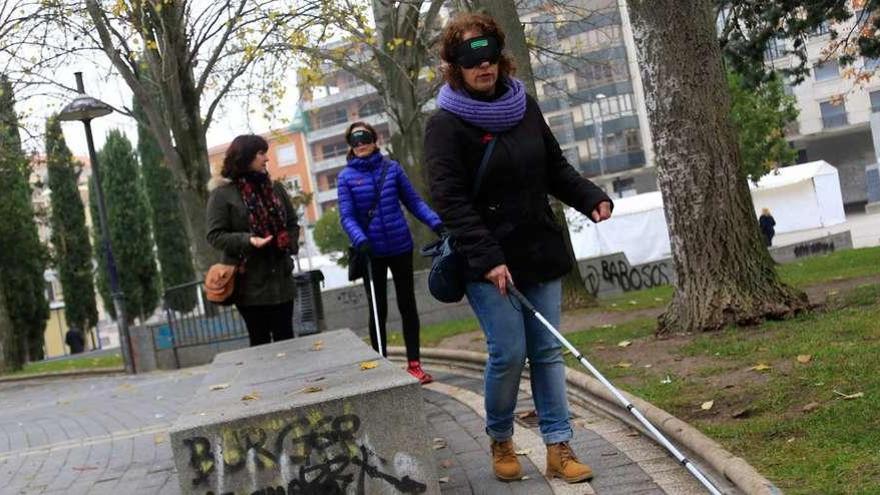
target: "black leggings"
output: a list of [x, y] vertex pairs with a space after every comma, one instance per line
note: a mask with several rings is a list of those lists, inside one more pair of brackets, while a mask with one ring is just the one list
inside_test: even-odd
[[[390, 267], [394, 282], [397, 300], [397, 304], [402, 320], [403, 334], [408, 360], [419, 360], [420, 356], [419, 347], [419, 337], [420, 325], [414, 290], [412, 251], [400, 255], [388, 257], [370, 257], [372, 270], [375, 274], [375, 286], [378, 314], [380, 322], [379, 327], [383, 345], [382, 355], [387, 355], [386, 321], [387, 317], [387, 271]], [[373, 307], [369, 306], [369, 333], [372, 347], [378, 352], [373, 319]], [[370, 301], [369, 270], [363, 279], [368, 301]]]
[[293, 301], [273, 305], [253, 305], [247, 306], [235, 305], [245, 322], [249, 336], [250, 346], [254, 346], [293, 338]]

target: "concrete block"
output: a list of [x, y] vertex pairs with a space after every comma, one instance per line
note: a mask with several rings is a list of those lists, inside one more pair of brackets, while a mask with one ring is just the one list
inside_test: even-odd
[[770, 248], [770, 254], [777, 263], [786, 263], [795, 261], [802, 258], [830, 254], [836, 251], [851, 249], [853, 248], [853, 244], [850, 230], [835, 234], [823, 236], [789, 245]]
[[[199, 390], [171, 429], [171, 443], [182, 492], [187, 494], [318, 493], [440, 493], [425, 419], [420, 384], [397, 366], [381, 358], [349, 330], [342, 330], [219, 354]], [[362, 370], [361, 362], [378, 361], [377, 368]]]

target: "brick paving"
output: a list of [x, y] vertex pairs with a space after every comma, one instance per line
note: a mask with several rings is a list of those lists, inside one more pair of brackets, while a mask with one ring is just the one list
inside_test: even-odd
[[[0, 495], [62, 494], [67, 495], [104, 494], [142, 495], [153, 494], [180, 494], [167, 433], [168, 429], [201, 382], [207, 368], [131, 376], [111, 376], [34, 381], [0, 384]], [[636, 438], [628, 427], [573, 406], [576, 428], [572, 446], [584, 461], [592, 465], [597, 477], [589, 484], [569, 486], [557, 480], [549, 482], [542, 476], [544, 451], [536, 425], [517, 424], [516, 444], [534, 446], [530, 455], [520, 457], [527, 479], [506, 484], [493, 477], [481, 409], [482, 382], [477, 375], [438, 369], [434, 371], [439, 387], [425, 389], [426, 414], [432, 438], [441, 439], [435, 452], [443, 494], [596, 494], [605, 495], [642, 494], [647, 495], [704, 493], [668, 455], [642, 437]], [[519, 397], [518, 412], [533, 408], [526, 382]]]

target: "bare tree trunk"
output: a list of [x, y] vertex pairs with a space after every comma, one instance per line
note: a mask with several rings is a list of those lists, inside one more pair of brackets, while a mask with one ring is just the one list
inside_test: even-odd
[[[484, 10], [494, 18], [506, 35], [505, 48], [513, 58], [516, 69], [516, 77], [524, 82], [527, 92], [537, 100], [537, 95], [534, 75], [532, 70], [530, 54], [525, 35], [524, 28], [513, 0], [475, 0], [470, 5], [476, 10]], [[583, 281], [580, 276], [562, 204], [554, 199], [551, 204], [556, 217], [563, 227], [562, 231], [569, 256], [574, 267], [563, 279], [563, 295], [562, 306], [566, 309], [580, 308], [590, 304], [596, 300], [587, 290]]]
[[747, 183], [742, 171], [735, 133], [729, 119], [730, 103], [717, 40], [711, 0], [633, 0], [629, 3], [645, 88], [649, 117], [654, 136], [659, 185], [663, 196], [676, 273], [675, 294], [667, 310], [659, 319], [658, 333], [716, 330], [731, 324], [755, 324], [766, 318], [781, 318], [807, 308], [806, 294], [784, 285], [776, 274], [773, 262], [762, 242]]
[[[385, 0], [373, 0], [372, 5], [376, 28], [378, 46], [383, 47], [394, 45], [393, 49], [375, 51], [384, 87], [378, 88], [388, 114], [393, 157], [401, 163], [414, 186], [424, 199], [428, 198], [427, 189], [427, 170], [423, 165], [424, 153], [423, 146], [425, 118], [423, 106], [428, 99], [431, 83], [421, 81], [419, 75], [429, 57], [427, 41], [441, 3], [436, 0], [431, 2], [428, 14], [420, 15], [421, 2], [401, 3]], [[410, 225], [417, 250], [434, 238], [432, 232], [417, 220], [413, 220]], [[418, 256], [414, 258], [415, 268], [425, 268], [429, 263], [427, 259]]]

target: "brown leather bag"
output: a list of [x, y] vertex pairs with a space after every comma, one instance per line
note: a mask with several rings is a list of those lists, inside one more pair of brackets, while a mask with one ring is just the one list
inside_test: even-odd
[[235, 283], [236, 275], [239, 269], [238, 265], [231, 265], [219, 263], [211, 266], [206, 274], [204, 284], [207, 299], [212, 302], [223, 305], [227, 305], [232, 304], [233, 295], [235, 290]]

